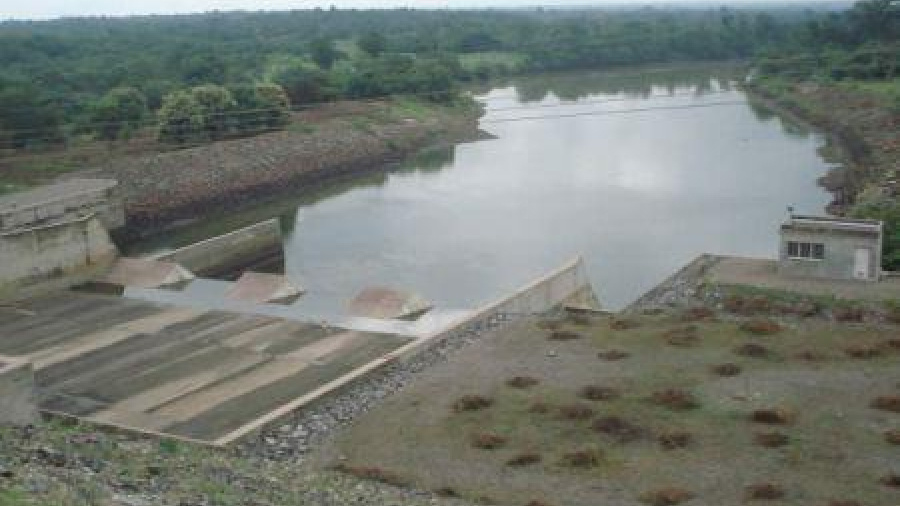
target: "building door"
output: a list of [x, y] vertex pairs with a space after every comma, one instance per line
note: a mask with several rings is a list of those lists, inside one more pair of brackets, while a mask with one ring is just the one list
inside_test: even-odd
[[857, 248], [855, 251], [855, 258], [853, 276], [857, 279], [865, 280], [870, 278], [870, 260], [871, 256], [870, 254], [871, 250], [867, 248]]

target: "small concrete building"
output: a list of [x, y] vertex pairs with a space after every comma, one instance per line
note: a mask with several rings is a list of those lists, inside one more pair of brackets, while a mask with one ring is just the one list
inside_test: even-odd
[[778, 271], [781, 275], [844, 280], [876, 281], [880, 278], [881, 270], [883, 223], [876, 220], [869, 220], [792, 215], [781, 227]]

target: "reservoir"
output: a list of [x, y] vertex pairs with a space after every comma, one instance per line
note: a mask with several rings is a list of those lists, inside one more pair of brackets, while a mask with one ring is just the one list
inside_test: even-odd
[[[830, 197], [816, 182], [831, 166], [817, 154], [825, 138], [752, 104], [735, 85], [744, 75], [730, 68], [682, 68], [557, 74], [519, 78], [473, 91], [485, 110], [480, 126], [490, 139], [422, 153], [389, 172], [370, 175], [191, 226], [157, 242], [138, 245], [143, 251], [177, 246], [269, 217], [280, 216], [285, 235], [285, 270], [309, 292], [294, 304], [301, 313], [341, 313], [346, 301], [366, 286], [382, 285], [416, 291], [443, 309], [471, 308], [494, 299], [577, 255], [583, 255], [603, 306], [620, 309], [701, 253], [773, 258], [777, 255], [778, 227], [790, 205], [799, 213], [821, 214]], [[202, 283], [187, 290], [214, 290]]]

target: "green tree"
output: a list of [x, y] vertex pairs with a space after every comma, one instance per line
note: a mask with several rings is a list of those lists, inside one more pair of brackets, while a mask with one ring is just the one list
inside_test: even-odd
[[374, 31], [369, 31], [361, 36], [357, 41], [359, 48], [370, 56], [377, 57], [386, 50], [387, 42], [385, 37], [381, 33]]
[[317, 38], [310, 43], [310, 54], [314, 62], [323, 70], [330, 70], [340, 54], [338, 52], [335, 48], [334, 43], [331, 39], [323, 38]]
[[94, 104], [90, 112], [91, 125], [99, 138], [106, 140], [111, 140], [129, 136], [134, 130], [138, 129], [147, 112], [147, 101], [142, 92], [135, 88], [129, 87], [119, 87], [111, 90], [101, 99]]
[[296, 105], [301, 104], [320, 102], [331, 97], [328, 74], [320, 70], [300, 65], [293, 65], [283, 69], [274, 77], [274, 81], [283, 88], [292, 103]]
[[227, 132], [229, 114], [236, 104], [231, 94], [226, 88], [216, 85], [203, 85], [186, 90], [177, 91], [166, 96], [159, 112], [159, 137], [163, 142], [182, 143], [190, 141], [221, 139]]

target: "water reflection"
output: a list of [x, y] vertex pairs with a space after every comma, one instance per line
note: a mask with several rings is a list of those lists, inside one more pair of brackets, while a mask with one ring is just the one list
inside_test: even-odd
[[[423, 153], [387, 175], [376, 175], [254, 210], [240, 219], [251, 222], [276, 214], [284, 217], [288, 274], [302, 283], [309, 293], [297, 303], [299, 311], [335, 313], [358, 291], [367, 285], [388, 285], [417, 291], [444, 308], [467, 308], [491, 299], [582, 253], [586, 257], [588, 269], [605, 305], [620, 308], [697, 255], [705, 252], [766, 257], [775, 256], [778, 225], [788, 204], [805, 213], [821, 213], [829, 198], [814, 182], [828, 167], [816, 153], [822, 138], [776, 120], [763, 110], [747, 105], [744, 95], [731, 84], [741, 76], [733, 70], [715, 68], [606, 73], [569, 73], [513, 80], [484, 91], [480, 96], [489, 111], [481, 123], [494, 139]], [[541, 120], [516, 119], [524, 113], [541, 115]], [[678, 109], [671, 106], [704, 107]]]

